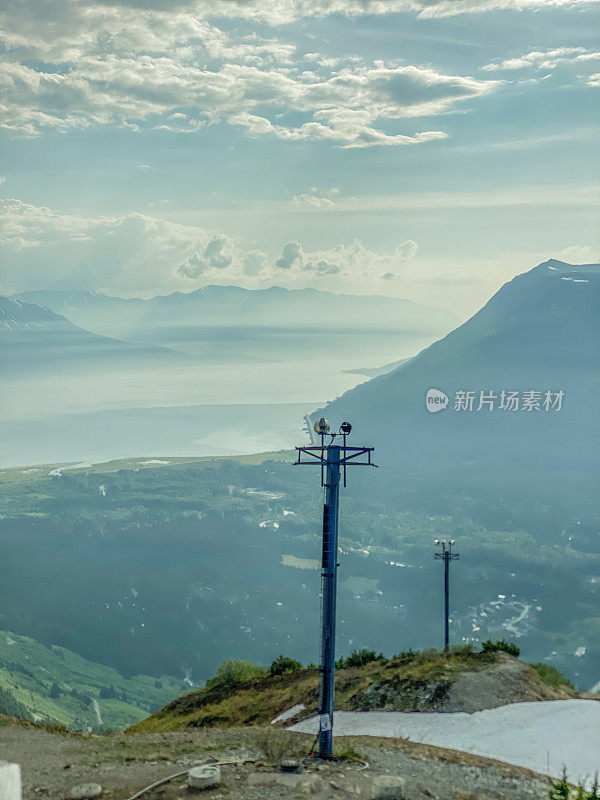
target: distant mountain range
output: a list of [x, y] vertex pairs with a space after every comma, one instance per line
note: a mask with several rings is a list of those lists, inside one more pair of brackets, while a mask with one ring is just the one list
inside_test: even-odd
[[120, 341], [84, 330], [67, 319], [45, 307], [22, 301], [14, 297], [0, 297], [0, 332], [2, 375], [4, 379], [20, 374], [30, 375], [36, 372], [59, 372], [71, 369], [89, 370], [99, 368], [109, 364], [124, 367], [126, 363], [140, 364], [147, 360], [154, 366], [167, 363], [179, 364], [191, 360], [184, 355], [164, 348]]
[[[530, 491], [532, 504], [536, 498], [535, 485], [551, 493], [558, 487], [561, 496], [585, 497], [596, 507], [591, 482], [598, 482], [600, 425], [600, 265], [572, 265], [550, 259], [504, 285], [483, 308], [467, 322], [405, 364], [346, 393], [321, 412], [337, 424], [347, 417], [355, 427], [354, 439], [376, 446], [380, 462], [443, 477], [444, 490], [486, 484], [486, 490], [497, 497], [515, 488]], [[426, 400], [429, 389], [432, 397], [428, 410]]]
[[46, 307], [86, 329], [102, 335], [133, 341], [166, 344], [197, 354], [197, 340], [212, 337], [210, 331], [216, 329], [214, 336], [227, 339], [226, 329], [256, 328], [270, 330], [342, 330], [389, 331], [439, 335], [451, 329], [457, 320], [448, 312], [423, 306], [408, 300], [377, 296], [361, 296], [338, 294], [310, 289], [290, 290], [275, 286], [260, 290], [249, 290], [235, 286], [208, 286], [189, 293], [178, 292], [149, 299], [111, 297], [96, 291], [37, 291], [14, 295], [13, 299]]

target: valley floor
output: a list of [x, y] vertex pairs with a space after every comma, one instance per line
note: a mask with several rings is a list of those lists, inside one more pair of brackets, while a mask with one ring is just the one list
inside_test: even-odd
[[[104, 800], [125, 800], [150, 783], [209, 759], [235, 762], [222, 768], [221, 788], [201, 794], [207, 800], [226, 797], [230, 800], [277, 800], [307, 797], [306, 787], [270, 786], [267, 773], [273, 771], [272, 761], [279, 755], [301, 757], [308, 754], [313, 738], [268, 728], [192, 729], [160, 734], [64, 735], [32, 727], [11, 724], [0, 727], [0, 756], [22, 766], [25, 800], [64, 800], [75, 785], [92, 782], [102, 785]], [[338, 749], [350, 745], [367, 766], [357, 761], [342, 761], [326, 764], [310, 759], [303, 774], [311, 787], [309, 794], [316, 798], [369, 798], [375, 775], [395, 775], [404, 777], [411, 800], [484, 800], [540, 800], [547, 797], [548, 786], [544, 778], [526, 770], [464, 753], [403, 741], [355, 737], [337, 740]], [[180, 778], [144, 795], [145, 800], [176, 800], [188, 795], [184, 779]]]

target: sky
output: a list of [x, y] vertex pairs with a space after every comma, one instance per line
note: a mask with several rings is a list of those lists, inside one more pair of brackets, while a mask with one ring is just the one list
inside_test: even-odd
[[95, 289], [123, 296], [148, 296], [217, 283], [257, 288], [274, 285], [404, 297], [468, 316], [505, 281], [552, 256], [575, 264], [599, 260], [598, 171], [600, 57], [598, 0], [186, 0], [5, 0], [0, 11], [0, 293], [39, 289]]

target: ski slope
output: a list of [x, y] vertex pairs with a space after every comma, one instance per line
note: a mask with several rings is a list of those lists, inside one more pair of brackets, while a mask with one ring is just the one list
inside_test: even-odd
[[[584, 780], [600, 770], [600, 702], [593, 700], [565, 700], [560, 701], [517, 703], [473, 713], [336, 712], [334, 719], [334, 735], [356, 735], [392, 738], [403, 737], [414, 741], [467, 752], [496, 759], [530, 769], [543, 774], [559, 777], [565, 765], [572, 780]], [[319, 719], [315, 717], [290, 726], [291, 731], [316, 734]]]

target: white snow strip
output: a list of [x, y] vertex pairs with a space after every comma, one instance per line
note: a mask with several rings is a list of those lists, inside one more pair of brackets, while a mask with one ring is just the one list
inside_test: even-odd
[[272, 725], [278, 722], [282, 722], [292, 718], [305, 709], [305, 705], [301, 703], [295, 705], [289, 709], [281, 713], [274, 719], [271, 722]]
[[103, 721], [101, 715], [99, 704], [97, 700], [93, 699], [92, 701], [97, 718], [98, 724], [102, 726], [103, 725]]
[[[334, 735], [350, 735], [377, 736], [391, 738], [405, 737], [413, 741], [467, 752], [492, 758], [556, 777], [560, 776], [565, 765], [572, 781], [589, 779], [600, 767], [600, 702], [592, 700], [566, 700], [558, 701], [519, 703], [473, 713], [334, 712]], [[318, 716], [289, 727], [291, 731], [315, 734], [318, 729]]]

